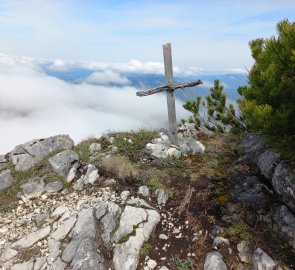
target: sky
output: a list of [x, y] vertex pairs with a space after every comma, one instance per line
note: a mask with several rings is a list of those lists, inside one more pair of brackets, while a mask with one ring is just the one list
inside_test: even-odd
[[[248, 45], [249, 40], [260, 37], [269, 37], [275, 34], [275, 26], [278, 21], [286, 18], [294, 22], [295, 1], [257, 0], [240, 1], [212, 0], [203, 1], [129, 0], [125, 1], [105, 0], [0, 0], [0, 155], [9, 152], [17, 145], [35, 138], [42, 138], [59, 134], [68, 134], [77, 142], [90, 136], [98, 136], [109, 130], [126, 130], [144, 128], [167, 128], [167, 116], [166, 99], [164, 95], [155, 95], [139, 99], [135, 94], [137, 90], [128, 79], [125, 73], [163, 74], [162, 44], [172, 42], [174, 74], [178, 75], [243, 73], [251, 68], [252, 60]], [[88, 76], [74, 83], [57, 78], [44, 70], [44, 66], [51, 72], [66, 72], [76, 68], [90, 71]], [[187, 118], [190, 114], [183, 109], [180, 101], [176, 100], [177, 119]]]
[[0, 0], [0, 53], [41, 58], [60, 59], [87, 62], [120, 62], [124, 63], [134, 59], [144, 62], [151, 61], [162, 62], [162, 44], [171, 42], [173, 49], [173, 61], [178, 65], [184, 67], [192, 66], [206, 68], [251, 68], [252, 60], [248, 45], [250, 40], [260, 37], [269, 37], [275, 34], [275, 26], [278, 21], [284, 19], [294, 20], [295, 8], [295, 0], [209, 0], [205, 1], [195, 0], [117, 0]]

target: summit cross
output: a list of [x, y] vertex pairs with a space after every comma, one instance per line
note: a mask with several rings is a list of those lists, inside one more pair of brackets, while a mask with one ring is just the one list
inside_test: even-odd
[[168, 118], [169, 122], [169, 137], [172, 144], [178, 145], [177, 124], [176, 117], [175, 102], [174, 91], [180, 89], [184, 89], [188, 87], [193, 87], [203, 83], [201, 80], [194, 81], [189, 83], [181, 84], [173, 84], [173, 71], [172, 60], [171, 43], [163, 44], [164, 67], [166, 84], [159, 87], [143, 91], [136, 92], [136, 95], [140, 97], [149, 95], [161, 92], [166, 91], [167, 97]]

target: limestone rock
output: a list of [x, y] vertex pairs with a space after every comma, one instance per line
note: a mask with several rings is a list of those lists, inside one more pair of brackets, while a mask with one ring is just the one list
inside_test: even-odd
[[118, 225], [120, 216], [122, 212], [121, 208], [116, 204], [113, 202], [102, 202], [97, 206], [96, 211], [96, 218], [98, 219], [101, 224], [103, 229], [103, 233], [101, 235], [102, 238], [105, 243], [110, 243], [112, 231], [113, 232], [117, 226]]
[[145, 186], [140, 186], [138, 190], [138, 194], [140, 194], [145, 197], [148, 197], [149, 195], [149, 188], [148, 187], [144, 185]]
[[152, 150], [151, 157], [151, 158], [156, 159], [167, 159], [168, 157], [168, 155], [166, 151], [158, 149], [157, 149], [153, 151]]
[[263, 251], [259, 248], [257, 248], [253, 255], [253, 265], [255, 270], [261, 270], [259, 269], [270, 270], [275, 270], [277, 265], [277, 263]]
[[70, 262], [71, 262], [73, 258], [80, 243], [80, 240], [76, 239], [72, 239], [70, 243], [67, 246], [64, 251], [62, 255], [62, 260], [69, 263]]
[[280, 158], [276, 151], [272, 149], [267, 149], [267, 150], [257, 157], [257, 165], [260, 170], [261, 174], [268, 179], [271, 179], [273, 175], [274, 171], [276, 167], [279, 163], [280, 162]]
[[14, 179], [11, 174], [10, 170], [5, 170], [0, 172], [0, 191], [5, 189], [13, 185]]
[[24, 171], [29, 169], [35, 164], [40, 161], [50, 153], [60, 150], [67, 149], [71, 149], [74, 144], [73, 140], [67, 135], [59, 135], [57, 136], [51, 137], [44, 139], [35, 139], [23, 144], [16, 146], [12, 152], [10, 153], [10, 157], [17, 171]]
[[55, 193], [61, 191], [63, 189], [63, 185], [60, 181], [57, 181], [49, 183], [45, 186], [45, 191], [48, 193]]
[[69, 233], [75, 224], [77, 219], [75, 218], [77, 217], [73, 216], [68, 219], [62, 222], [57, 228], [51, 235], [51, 237], [55, 240], [61, 240], [65, 238]]
[[17, 250], [9, 248], [8, 246], [6, 249], [2, 251], [0, 258], [0, 265], [6, 262], [7, 261], [8, 261], [15, 257], [19, 252]]
[[19, 250], [27, 248], [29, 248], [35, 244], [37, 242], [43, 239], [49, 235], [50, 231], [51, 231], [50, 226], [48, 226], [46, 227], [31, 233], [28, 235], [18, 240], [11, 245], [11, 248]]
[[99, 253], [98, 251], [98, 247], [94, 240], [95, 239], [86, 238], [81, 241], [73, 259], [71, 263], [70, 268], [72, 270], [105, 270], [107, 269], [103, 258]]
[[167, 202], [169, 198], [169, 194], [164, 190], [162, 189], [158, 189], [155, 192], [156, 197], [157, 195], [157, 203], [160, 205], [166, 205]]
[[248, 241], [244, 240], [238, 244], [237, 247], [237, 248], [239, 252], [239, 256], [241, 261], [247, 263], [251, 263], [252, 261], [252, 256], [253, 250], [251, 245]]
[[197, 141], [192, 138], [185, 138], [183, 141], [189, 148], [193, 155], [194, 154], [201, 153], [201, 154], [204, 153], [205, 149], [205, 147], [201, 142]]
[[232, 178], [231, 182], [233, 186], [231, 194], [234, 199], [242, 203], [247, 209], [255, 211], [261, 210], [262, 211], [266, 211], [269, 209], [271, 202], [271, 197], [272, 193], [266, 185], [260, 182], [256, 176], [248, 176], [240, 174]]
[[33, 269], [34, 265], [34, 260], [30, 260], [30, 261], [22, 263], [16, 264], [11, 267], [11, 270], [35, 270]]
[[66, 268], [67, 264], [64, 262], [58, 257], [54, 262], [52, 265], [52, 270], [63, 270]]
[[51, 214], [51, 217], [54, 218], [58, 217], [62, 215], [67, 211], [69, 211], [69, 208], [66, 206], [62, 206], [64, 205], [60, 206], [59, 206], [56, 208], [54, 210]]
[[157, 224], [160, 220], [160, 216], [158, 212], [154, 210], [131, 207], [132, 206], [126, 206], [120, 220], [119, 230], [115, 233], [114, 238], [119, 240], [123, 237], [129, 236], [128, 240], [122, 243], [117, 245], [114, 250], [114, 255], [113, 259], [115, 270], [125, 270], [136, 269], [138, 264], [140, 250], [144, 242], [148, 240], [152, 232], [155, 228]]
[[77, 170], [79, 166], [79, 163], [77, 162], [75, 163], [74, 164], [70, 170], [66, 179], [67, 182], [70, 183], [73, 181], [76, 176]]
[[126, 201], [130, 194], [130, 191], [126, 190], [127, 191], [122, 191], [120, 195], [120, 197], [124, 203]]
[[54, 262], [59, 255], [60, 255], [61, 249], [60, 250], [61, 246], [61, 242], [50, 238], [49, 240], [48, 238], [48, 242], [47, 244], [50, 251], [49, 255], [48, 256], [48, 262]]
[[73, 164], [79, 160], [79, 158], [78, 154], [71, 150], [66, 150], [57, 154], [49, 159], [49, 162], [53, 170], [59, 175], [64, 176], [62, 177], [67, 177], [70, 170]]
[[173, 157], [177, 159], [179, 159], [181, 155], [181, 151], [173, 147], [170, 147], [170, 148], [166, 150], [166, 152], [168, 156], [169, 157]]
[[295, 177], [290, 167], [283, 161], [278, 164], [278, 165], [275, 170], [274, 174], [272, 178], [272, 185], [275, 191], [283, 202], [290, 207], [290, 208], [295, 214], [295, 185], [294, 181]]
[[87, 170], [86, 174], [83, 179], [85, 185], [88, 184], [94, 184], [99, 177], [98, 171], [94, 165], [90, 164], [87, 166]]
[[213, 247], [217, 247], [216, 248], [226, 245], [229, 245], [229, 240], [225, 238], [218, 236], [216, 237], [215, 238], [213, 243]]
[[295, 249], [295, 215], [284, 205], [277, 205], [272, 208], [272, 220], [274, 221], [274, 225], [273, 228], [278, 232], [288, 241], [291, 246]]
[[35, 259], [34, 270], [39, 270], [44, 269], [46, 268], [43, 268], [44, 263], [46, 266], [47, 262], [46, 264], [47, 258], [45, 257], [39, 257]]
[[22, 194], [28, 199], [40, 197], [44, 192], [45, 190], [45, 185], [43, 179], [39, 178], [38, 180], [31, 180], [27, 183], [26, 183], [21, 186], [22, 190]]
[[49, 214], [47, 213], [42, 213], [38, 214], [35, 218], [35, 221], [37, 226], [41, 226], [49, 217]]
[[126, 203], [127, 205], [131, 205], [132, 206], [144, 208], [149, 209], [155, 209], [147, 203], [142, 199], [138, 198], [133, 198], [135, 199], [129, 199]]
[[93, 215], [93, 210], [90, 208], [86, 209], [82, 209], [78, 214], [78, 219], [73, 230], [73, 238], [80, 238], [78, 239], [90, 238], [94, 239], [96, 234], [96, 223], [95, 219]]
[[206, 256], [204, 267], [204, 270], [227, 270], [227, 268], [223, 260], [222, 254], [216, 251], [212, 251], [214, 252], [209, 252]]
[[0, 171], [1, 171], [7, 168], [8, 164], [7, 161], [8, 163], [8, 161], [4, 155], [0, 155]]

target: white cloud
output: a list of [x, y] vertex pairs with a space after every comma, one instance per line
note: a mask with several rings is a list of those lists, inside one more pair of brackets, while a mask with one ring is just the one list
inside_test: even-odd
[[85, 79], [84, 81], [89, 84], [100, 85], [106, 85], [113, 84], [122, 85], [126, 85], [130, 84], [130, 82], [127, 78], [123, 76], [118, 73], [108, 69], [107, 70], [99, 71], [94, 72]]
[[[166, 96], [161, 94], [140, 98], [135, 95], [136, 89], [132, 87], [119, 87], [97, 86], [86, 84], [72, 84], [44, 74], [39, 67], [38, 61], [25, 61], [21, 58], [5, 56], [0, 58], [0, 121], [1, 131], [0, 150], [1, 154], [12, 150], [14, 146], [32, 139], [60, 134], [69, 134], [76, 142], [91, 135], [99, 135], [107, 130], [124, 130], [137, 129], [142, 127], [151, 128], [167, 127]], [[183, 109], [181, 103], [177, 101], [176, 106], [178, 119], [189, 116], [187, 112]]]

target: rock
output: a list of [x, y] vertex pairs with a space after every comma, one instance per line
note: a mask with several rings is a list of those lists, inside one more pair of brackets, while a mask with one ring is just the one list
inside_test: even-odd
[[164, 234], [160, 234], [159, 237], [159, 239], [164, 240], [168, 240], [168, 236]]
[[1, 265], [7, 261], [11, 260], [13, 258], [17, 255], [18, 255], [19, 252], [16, 250], [12, 249], [8, 247], [2, 251], [0, 258], [0, 265]]
[[275, 270], [277, 265], [277, 263], [263, 251], [259, 248], [257, 248], [253, 255], [253, 259], [252, 257], [254, 269], [257, 270], [263, 269], [264, 270]]
[[66, 212], [69, 211], [69, 208], [65, 206], [59, 206], [51, 213], [51, 217], [54, 218], [56, 218], [62, 215]]
[[117, 244], [114, 250], [113, 262], [114, 264], [115, 270], [123, 270], [136, 269], [138, 264], [139, 258], [140, 250], [144, 242], [148, 240], [152, 232], [155, 228], [157, 224], [160, 220], [160, 216], [158, 212], [154, 210], [144, 209], [141, 208], [137, 209], [134, 207], [126, 206], [122, 215], [121, 216], [120, 223], [118, 231], [114, 234], [114, 238], [119, 240], [123, 237], [127, 237], [128, 239], [122, 243]]
[[249, 133], [244, 136], [242, 143], [237, 147], [237, 150], [241, 156], [238, 160], [240, 162], [248, 162], [252, 164], [256, 164], [258, 156], [265, 151], [266, 147], [266, 144], [264, 139], [258, 135], [253, 133]]
[[70, 170], [66, 179], [67, 182], [70, 183], [75, 179], [78, 167], [79, 167], [79, 163], [78, 162], [74, 163], [74, 164]]
[[89, 146], [89, 150], [92, 152], [96, 151], [100, 151], [102, 148], [100, 143], [93, 143]]
[[140, 186], [137, 193], [145, 197], [148, 197], [149, 195], [149, 188], [148, 187], [144, 185], [145, 186]]
[[218, 236], [216, 237], [215, 238], [213, 243], [213, 247], [217, 247], [216, 248], [220, 247], [224, 245], [229, 245], [229, 240], [219, 236]]
[[248, 176], [240, 174], [234, 177], [233, 177], [231, 181], [232, 185], [232, 190], [231, 194], [235, 200], [242, 203], [247, 209], [255, 211], [261, 210], [259, 211], [267, 212], [270, 206], [271, 202], [271, 198], [272, 194], [268, 187], [259, 181], [259, 179], [255, 176]]
[[277, 166], [273, 175], [272, 181], [272, 185], [275, 191], [279, 196], [280, 200], [290, 207], [294, 214], [295, 212], [295, 176], [292, 172], [291, 168], [283, 161], [282, 161]]
[[129, 199], [126, 204], [129, 205], [139, 207], [150, 209], [155, 209], [147, 203], [142, 199], [138, 198], [133, 198], [135, 199]]
[[0, 191], [5, 189], [13, 185], [14, 179], [11, 174], [10, 170], [5, 170], [0, 172]]
[[49, 217], [49, 214], [47, 213], [42, 213], [38, 214], [35, 218], [35, 221], [37, 226], [41, 226]]
[[257, 157], [257, 165], [260, 170], [261, 173], [265, 178], [270, 179], [272, 178], [274, 171], [276, 167], [279, 163], [280, 162], [280, 158], [276, 151], [272, 149], [267, 149], [267, 150]]
[[148, 269], [153, 269], [157, 266], [157, 262], [154, 260], [150, 259], [147, 261], [147, 265]]
[[166, 266], [162, 266], [159, 270], [169, 270]]
[[168, 149], [167, 148], [166, 152], [168, 156], [169, 157], [173, 157], [177, 159], [179, 159], [181, 155], [181, 151], [173, 147], [172, 147]]
[[51, 239], [52, 238], [55, 240], [63, 240], [69, 233], [72, 229], [75, 224], [77, 219], [75, 218], [77, 217], [73, 216], [68, 219], [62, 222], [57, 228], [51, 235]]
[[50, 231], [51, 231], [50, 226], [48, 226], [46, 227], [31, 233], [28, 235], [18, 240], [11, 245], [11, 248], [18, 250], [29, 248], [39, 241], [43, 239], [49, 235]]
[[209, 252], [206, 256], [204, 267], [204, 270], [227, 270], [227, 268], [223, 260], [222, 254], [216, 251], [212, 251], [214, 252]]
[[248, 241], [244, 240], [238, 244], [237, 247], [239, 254], [238, 254], [241, 261], [246, 263], [250, 263], [252, 262], [252, 258], [253, 250], [252, 246]]
[[28, 199], [40, 197], [44, 192], [45, 190], [45, 185], [43, 179], [39, 178], [38, 180], [32, 180], [34, 179], [28, 180], [31, 182], [26, 183], [21, 186], [22, 190], [22, 194]]
[[160, 138], [164, 141], [169, 141], [169, 136], [163, 132], [160, 132]]
[[95, 243], [94, 239], [86, 238], [81, 241], [77, 250], [70, 266], [70, 270], [105, 270], [107, 269], [105, 265], [103, 257], [97, 252], [98, 248], [97, 244]]
[[111, 144], [113, 144], [115, 139], [114, 137], [109, 137], [108, 140]]
[[214, 225], [214, 227], [211, 233], [213, 236], [217, 236], [223, 233], [224, 232], [224, 228], [217, 225]]
[[63, 185], [60, 181], [57, 181], [49, 183], [45, 186], [45, 191], [48, 193], [55, 193], [61, 191], [63, 189]]
[[22, 263], [16, 264], [11, 267], [11, 270], [35, 270], [33, 269], [34, 265], [34, 260], [30, 260], [30, 261]]
[[162, 144], [160, 143], [149, 143], [146, 145], [146, 149], [152, 152], [156, 150], [165, 150], [166, 147]]
[[98, 171], [94, 165], [89, 164], [87, 167], [87, 170], [86, 174], [83, 179], [85, 185], [88, 184], [94, 184], [95, 182], [99, 177]]
[[183, 141], [183, 143], [185, 143], [189, 148], [193, 155], [194, 154], [200, 153], [200, 154], [204, 153], [205, 149], [205, 147], [201, 142], [197, 141], [190, 137], [189, 138], [185, 138]]
[[126, 191], [122, 191], [120, 195], [120, 197], [124, 203], [130, 195], [130, 193], [127, 189]]
[[184, 143], [180, 143], [179, 147], [182, 154], [185, 155], [189, 153], [190, 151], [190, 149], [188, 145]]
[[66, 150], [57, 154], [49, 159], [49, 162], [53, 170], [59, 175], [65, 177], [67, 177], [71, 168], [73, 164], [79, 160], [79, 158], [78, 154], [71, 150]]
[[61, 249], [61, 242], [59, 241], [55, 241], [55, 240], [50, 238], [47, 243], [48, 247], [50, 251], [50, 252], [48, 256], [48, 262], [54, 262], [58, 256], [59, 256], [61, 252], [60, 247]]
[[0, 171], [1, 171], [7, 168], [8, 164], [7, 161], [8, 163], [8, 161], [4, 155], [0, 155]]
[[40, 268], [45, 269], [43, 266], [46, 262], [47, 258], [45, 257], [39, 257], [35, 259], [34, 270], [40, 270], [42, 269]]
[[111, 239], [111, 235], [116, 228], [117, 228], [122, 211], [120, 207], [116, 204], [113, 202], [102, 202], [97, 206], [96, 211], [96, 218], [98, 219], [102, 226], [102, 232], [101, 236], [104, 242], [104, 243], [109, 244]]
[[50, 153], [60, 150], [69, 149], [73, 147], [74, 143], [72, 139], [67, 135], [59, 135], [57, 136], [51, 137], [44, 139], [36, 139], [20, 145], [16, 146], [12, 152], [10, 153], [10, 157], [17, 171], [24, 171], [29, 169], [35, 164], [40, 161]]
[[274, 205], [272, 209], [272, 220], [274, 221], [273, 228], [274, 230], [278, 232], [288, 241], [291, 246], [295, 249], [295, 217], [293, 213], [284, 205]]
[[156, 197], [157, 195], [157, 203], [160, 205], [166, 205], [167, 201], [168, 201], [169, 195], [165, 190], [161, 189], [158, 189], [155, 192]]
[[86, 209], [82, 209], [78, 214], [78, 219], [73, 230], [73, 238], [80, 238], [78, 239], [90, 238], [94, 239], [96, 234], [96, 223], [95, 219], [93, 215], [93, 210], [90, 208]]
[[73, 239], [67, 246], [64, 251], [62, 255], [62, 260], [69, 263], [70, 262], [71, 262], [73, 258], [80, 243], [80, 240], [76, 239]]
[[167, 159], [168, 157], [168, 155], [166, 151], [160, 150], [157, 149], [157, 150], [152, 151], [151, 156], [151, 158], [156, 159]]
[[54, 262], [51, 269], [54, 270], [64, 270], [66, 268], [67, 264], [65, 263], [58, 257]]
[[115, 179], [108, 179], [104, 181], [104, 185], [107, 186], [112, 186], [116, 184], [117, 183]]

